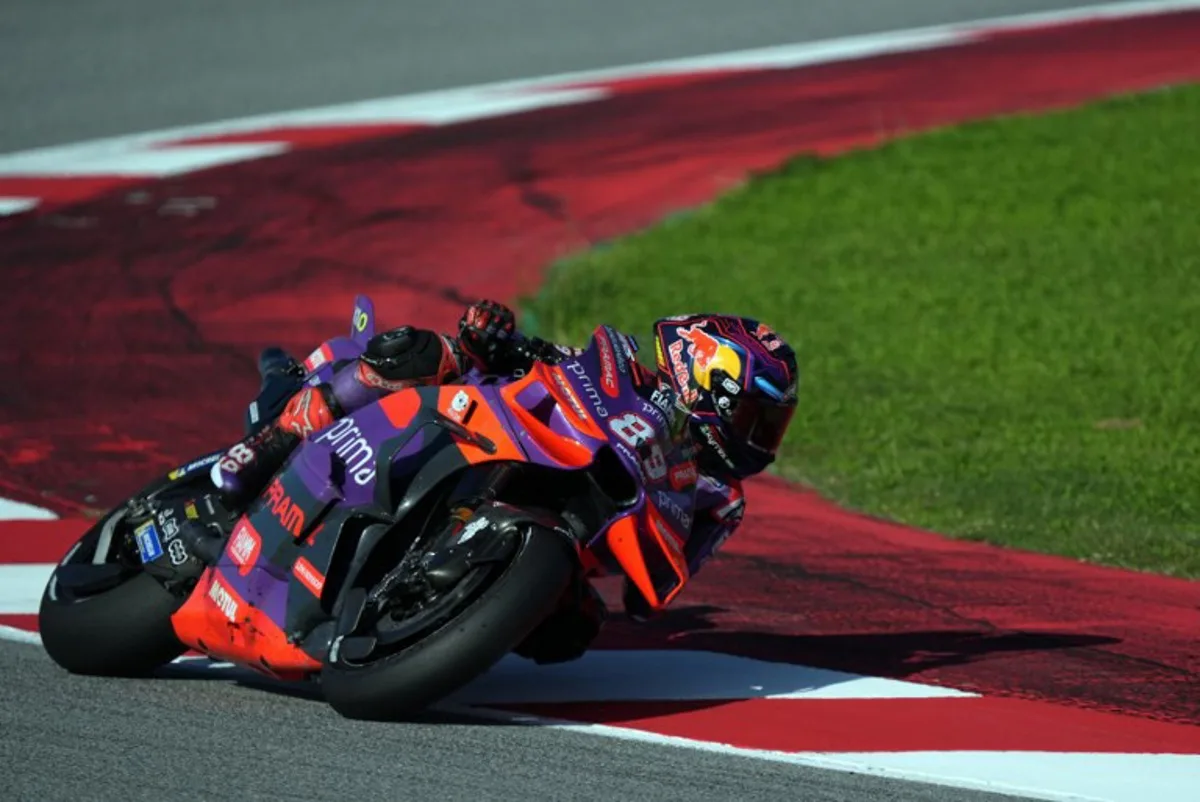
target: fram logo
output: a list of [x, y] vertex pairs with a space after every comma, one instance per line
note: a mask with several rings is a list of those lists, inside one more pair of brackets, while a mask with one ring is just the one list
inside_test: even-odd
[[247, 520], [241, 520], [235, 529], [231, 537], [226, 551], [230, 558], [239, 568], [239, 574], [246, 575], [257, 561], [261, 547], [261, 538], [252, 525]]
[[305, 514], [288, 495], [279, 479], [275, 479], [268, 488], [266, 496], [269, 508], [283, 527], [297, 538], [301, 536], [305, 525]]

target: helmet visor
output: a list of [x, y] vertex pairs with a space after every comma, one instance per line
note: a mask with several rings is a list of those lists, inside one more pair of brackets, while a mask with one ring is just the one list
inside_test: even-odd
[[783, 405], [749, 395], [739, 399], [728, 424], [731, 433], [740, 440], [756, 448], [774, 455], [785, 436], [789, 424], [795, 412], [795, 405]]

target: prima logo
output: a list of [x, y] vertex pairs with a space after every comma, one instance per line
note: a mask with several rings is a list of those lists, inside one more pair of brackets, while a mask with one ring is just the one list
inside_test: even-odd
[[358, 485], [366, 485], [374, 480], [376, 473], [374, 465], [375, 455], [374, 449], [369, 445], [365, 437], [352, 418], [341, 418], [314, 438], [314, 442], [325, 442], [335, 449], [335, 453], [345, 462], [347, 471]]
[[669, 494], [662, 490], [658, 490], [655, 495], [656, 499], [656, 503], [659, 508], [668, 510], [683, 527], [689, 533], [693, 525], [692, 518], [682, 506]]
[[600, 393], [596, 388], [592, 379], [583, 366], [576, 361], [565, 363], [566, 369], [575, 374], [583, 388], [584, 394], [593, 407], [600, 418], [609, 418], [609, 413], [603, 402]]

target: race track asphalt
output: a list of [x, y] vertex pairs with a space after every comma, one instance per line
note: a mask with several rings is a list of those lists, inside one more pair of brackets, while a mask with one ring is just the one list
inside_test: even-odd
[[165, 677], [145, 680], [111, 680], [66, 676], [36, 647], [0, 641], [0, 763], [4, 799], [13, 802], [56, 802], [60, 800], [336, 800], [555, 800], [588, 799], [720, 801], [780, 800], [905, 802], [1004, 802], [1002, 797], [628, 741], [522, 724], [482, 723], [449, 715], [430, 715], [415, 723], [385, 724], [346, 721], [311, 696], [288, 695], [223, 679], [195, 679], [200, 672], [168, 668]]
[[1079, 0], [613, 0], [482, 0], [468, 3], [437, 3], [420, 0], [358, 0], [346, 4], [312, 0], [207, 0], [201, 3], [148, 0], [3, 0], [0, 19], [0, 152], [255, 114], [546, 74], [1088, 4]]
[[[735, 3], [724, 0], [490, 0], [466, 5], [384, 0], [339, 4], [309, 0], [185, 3], [133, 0], [82, 3], [63, 0], [5, 0], [0, 24], [0, 152], [238, 116], [467, 84], [1076, 5], [1062, 0], [788, 0]], [[98, 680], [67, 676], [34, 647], [0, 641], [0, 797], [7, 800], [366, 799], [911, 800], [993, 800], [1001, 797], [531, 726], [494, 724], [443, 716], [398, 726], [347, 722], [315, 700], [212, 679]]]

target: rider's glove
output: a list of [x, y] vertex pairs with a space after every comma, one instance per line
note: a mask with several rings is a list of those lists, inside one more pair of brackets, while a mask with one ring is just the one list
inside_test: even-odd
[[493, 301], [483, 300], [469, 306], [459, 323], [459, 345], [466, 356], [479, 368], [486, 371], [505, 359], [515, 332], [515, 315], [507, 306]]

